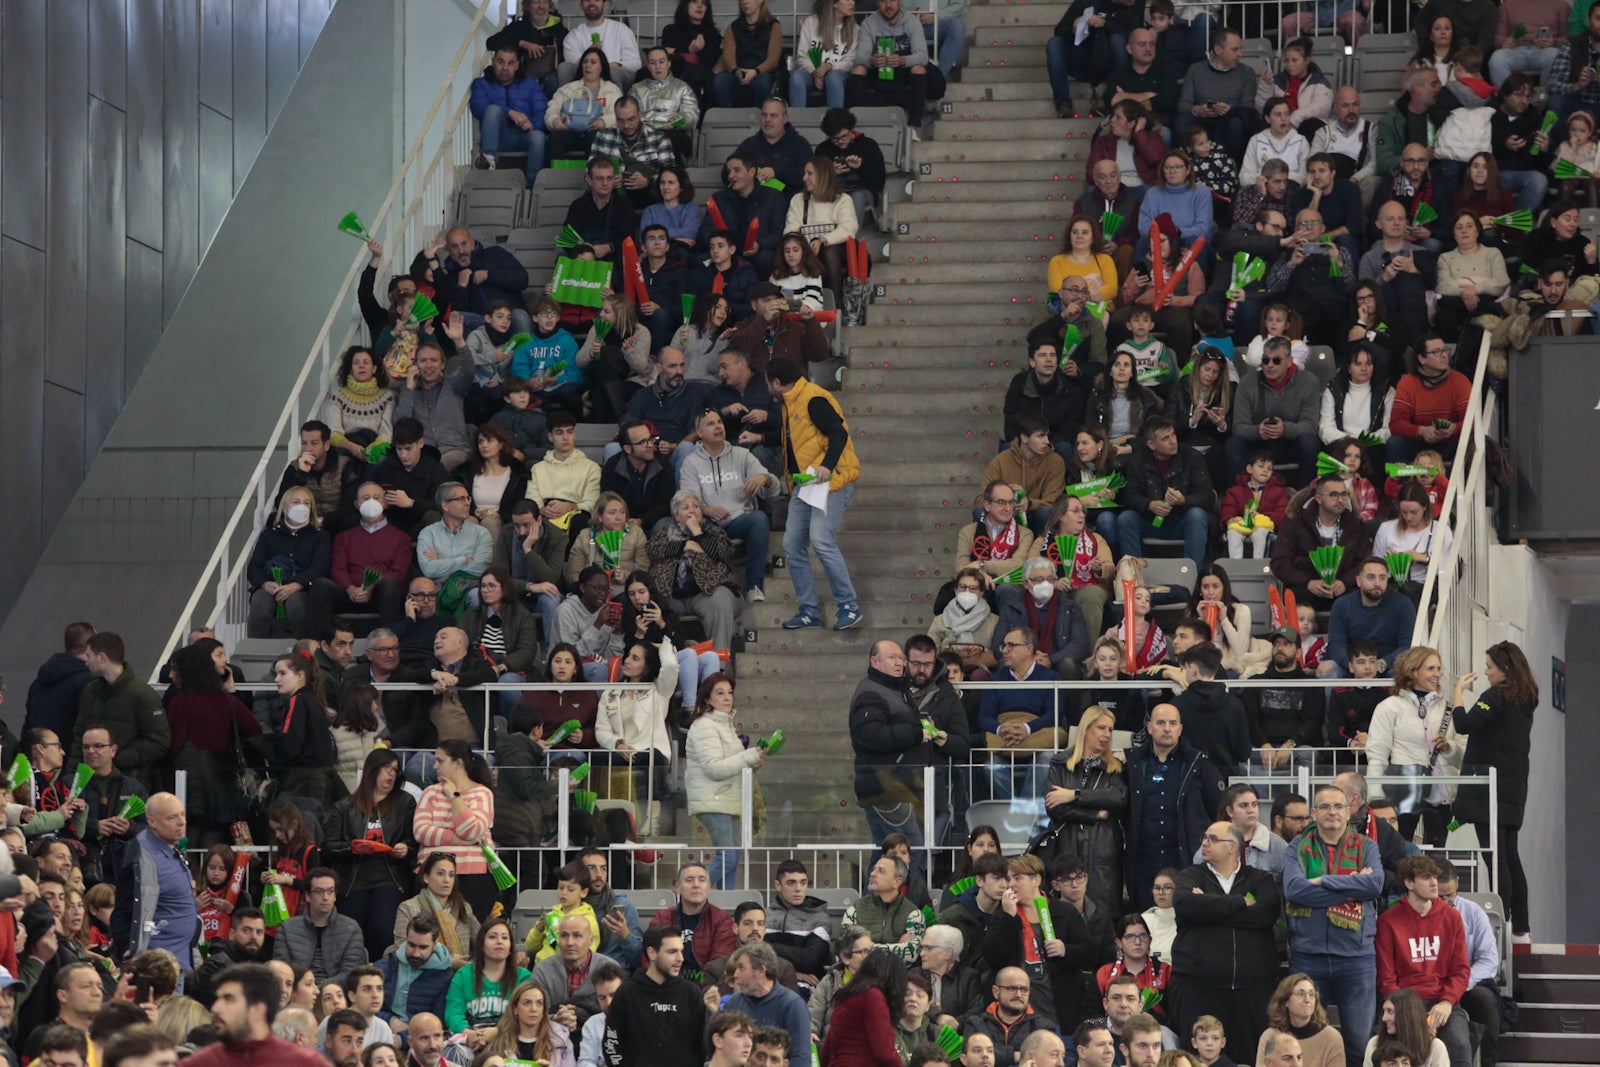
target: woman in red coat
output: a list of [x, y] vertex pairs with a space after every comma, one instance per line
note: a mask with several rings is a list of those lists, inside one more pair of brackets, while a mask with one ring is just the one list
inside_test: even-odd
[[894, 1019], [900, 1012], [907, 986], [908, 973], [904, 963], [881, 947], [873, 950], [859, 967], [851, 981], [837, 994], [819, 1056], [822, 1067], [904, 1067], [896, 1047]]

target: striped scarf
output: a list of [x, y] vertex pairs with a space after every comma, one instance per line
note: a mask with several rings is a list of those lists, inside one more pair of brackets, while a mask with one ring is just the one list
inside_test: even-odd
[[[1363, 856], [1363, 837], [1348, 828], [1334, 848], [1331, 869], [1321, 836], [1314, 830], [1303, 834], [1296, 848], [1295, 858], [1308, 879], [1319, 878], [1327, 874], [1351, 874], [1360, 870]], [[1328, 921], [1338, 928], [1360, 932], [1365, 907], [1360, 901], [1349, 900], [1325, 908]], [[1312, 907], [1290, 903], [1286, 907], [1286, 912], [1290, 917], [1307, 918], [1312, 914]]]

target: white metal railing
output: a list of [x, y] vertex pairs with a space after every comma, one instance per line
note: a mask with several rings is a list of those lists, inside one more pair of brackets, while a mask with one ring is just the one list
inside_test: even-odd
[[[152, 681], [175, 649], [181, 646], [189, 628], [199, 622], [214, 627], [230, 646], [242, 635], [248, 594], [243, 587], [244, 569], [270, 506], [277, 472], [298, 454], [298, 426], [317, 410], [339, 353], [358, 340], [362, 324], [354, 290], [369, 255], [364, 247], [355, 256], [295, 380], [244, 489], [151, 671]], [[379, 273], [392, 264], [408, 265], [414, 252], [440, 231], [455, 193], [456, 167], [470, 164], [474, 130], [466, 117], [469, 93], [455, 98], [454, 86], [466, 63], [475, 71], [482, 62], [482, 38], [514, 8], [514, 0], [481, 0], [471, 23], [447, 68], [439, 91], [400, 164], [387, 196], [372, 215], [362, 212], [370, 233], [382, 242], [385, 250]], [[214, 597], [210, 606], [200, 613], [207, 596]]]
[[1452, 542], [1447, 552], [1431, 554], [1420, 602], [1426, 606], [1437, 595], [1434, 611], [1419, 610], [1411, 644], [1436, 648], [1447, 669], [1459, 673], [1470, 671], [1488, 642], [1490, 549], [1498, 542], [1487, 500], [1485, 459], [1495, 417], [1495, 394], [1484, 387], [1490, 340], [1485, 334], [1480, 346], [1473, 376], [1472, 391], [1462, 423], [1454, 468], [1437, 521], [1452, 530]]

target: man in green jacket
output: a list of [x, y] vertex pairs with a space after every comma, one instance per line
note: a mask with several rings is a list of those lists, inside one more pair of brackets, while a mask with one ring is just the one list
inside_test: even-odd
[[884, 855], [874, 864], [869, 875], [868, 892], [848, 908], [843, 918], [843, 928], [859, 925], [870, 934], [875, 947], [884, 948], [907, 963], [914, 965], [919, 960], [921, 937], [926, 928], [926, 917], [901, 891], [909, 876], [909, 866], [898, 855]]
[[89, 639], [87, 664], [93, 679], [81, 694], [78, 720], [73, 729], [72, 751], [74, 760], [82, 760], [82, 738], [86, 728], [106, 727], [118, 749], [115, 764], [118, 770], [154, 788], [153, 775], [155, 764], [166, 755], [170, 742], [170, 731], [161, 700], [151, 687], [136, 676], [126, 665], [124, 643], [118, 634], [101, 631]]

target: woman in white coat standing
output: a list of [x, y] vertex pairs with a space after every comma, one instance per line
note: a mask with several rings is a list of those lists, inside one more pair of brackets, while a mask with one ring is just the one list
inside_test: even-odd
[[1389, 776], [1409, 779], [1404, 783], [1378, 786], [1369, 794], [1373, 797], [1386, 796], [1396, 804], [1403, 839], [1412, 840], [1419, 819], [1423, 822], [1426, 842], [1435, 847], [1444, 845], [1449, 814], [1449, 786], [1429, 782], [1435, 776], [1455, 773], [1451, 765], [1459, 765], [1466, 743], [1451, 727], [1450, 704], [1441, 692], [1442, 662], [1436, 649], [1416, 645], [1400, 654], [1395, 661], [1393, 694], [1378, 704], [1372, 717], [1366, 749], [1369, 780]]
[[671, 638], [664, 637], [658, 647], [639, 641], [629, 646], [621, 666], [622, 682], [650, 684], [649, 691], [609, 689], [602, 692], [596, 722], [596, 738], [598, 745], [617, 754], [617, 762], [631, 765], [635, 803], [648, 798], [648, 813], [639, 829], [642, 840], [659, 831], [660, 798], [666, 791], [673, 748], [667, 718], [679, 673]]
[[734, 728], [734, 680], [720, 671], [705, 679], [699, 689], [695, 720], [687, 735], [685, 774], [689, 814], [700, 820], [718, 851], [709, 872], [713, 887], [721, 889], [732, 888], [741, 854], [734, 846], [738, 838], [742, 804], [742, 769], [758, 769], [763, 765], [765, 752], [759, 748], [745, 748]]

